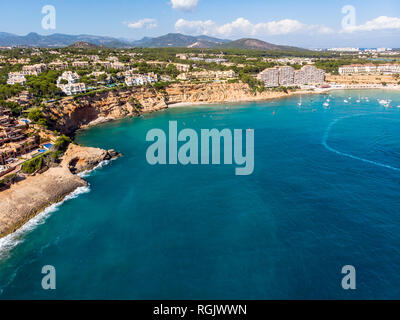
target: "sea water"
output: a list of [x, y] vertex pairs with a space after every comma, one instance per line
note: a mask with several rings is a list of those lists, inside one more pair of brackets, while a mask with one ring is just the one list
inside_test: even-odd
[[[97, 126], [78, 134], [77, 142], [85, 145], [119, 150], [124, 156], [84, 175], [91, 189], [80, 190], [60, 204], [48, 209], [19, 231], [0, 241], [0, 299], [373, 299], [400, 298], [400, 107], [400, 93], [383, 91], [336, 91], [331, 93], [329, 106], [323, 106], [328, 94], [303, 96], [301, 107], [297, 104], [299, 97], [256, 103], [182, 107]], [[234, 165], [185, 166], [179, 165], [150, 166], [146, 161], [146, 133], [153, 128], [168, 130], [169, 121], [177, 121], [179, 129], [253, 129], [255, 137], [254, 158], [255, 165], [253, 175], [237, 176], [233, 174]], [[43, 291], [41, 270], [47, 264], [56, 268], [56, 290]], [[356, 268], [356, 290], [343, 290], [341, 269], [347, 264]], [[391, 108], [384, 108], [376, 99], [392, 99]]]

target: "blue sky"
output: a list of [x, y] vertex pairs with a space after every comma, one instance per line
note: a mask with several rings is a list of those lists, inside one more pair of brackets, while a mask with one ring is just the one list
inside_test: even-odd
[[[0, 16], [0, 32], [8, 32], [22, 35], [31, 32], [43, 34], [57, 33], [106, 35], [120, 38], [139, 39], [145, 36], [158, 36], [170, 32], [181, 32], [187, 34], [205, 34], [221, 38], [234, 39], [245, 37], [252, 37], [279, 44], [287, 44], [308, 47], [330, 47], [345, 46], [368, 47], [400, 47], [400, 0], [382, 0], [378, 1], [364, 0], [329, 1], [317, 0], [282, 0], [278, 1], [260, 0], [149, 0], [145, 1], [133, 0], [44, 0], [15, 0], [11, 1], [0, 0], [1, 5]], [[53, 5], [56, 10], [56, 30], [44, 30], [41, 26], [43, 15], [41, 11], [44, 5]], [[344, 30], [342, 23], [343, 15], [342, 8], [346, 5], [352, 5], [355, 10], [355, 24]]]

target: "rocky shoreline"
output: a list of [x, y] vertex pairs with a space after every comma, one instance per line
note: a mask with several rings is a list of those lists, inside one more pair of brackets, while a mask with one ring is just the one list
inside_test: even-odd
[[[192, 105], [238, 102], [264, 101], [304, 94], [316, 94], [325, 93], [336, 89], [332, 88], [322, 89], [318, 91], [298, 91], [280, 92], [270, 91], [254, 93], [247, 84], [239, 83], [230, 84], [222, 83], [221, 84], [175, 85], [166, 88], [164, 92], [158, 92], [150, 88], [135, 88], [128, 90], [112, 91], [92, 96], [84, 97], [79, 100], [66, 98], [59, 102], [52, 104], [48, 116], [57, 120], [57, 129], [64, 133], [74, 134], [78, 130], [87, 128], [97, 124], [165, 109], [171, 107], [176, 107]], [[43, 173], [28, 177], [24, 180], [12, 185], [10, 189], [0, 192], [0, 238], [16, 231], [30, 219], [52, 204], [62, 201], [66, 196], [78, 188], [88, 186], [85, 180], [76, 175], [82, 172], [90, 171], [102, 162], [120, 156], [113, 150], [106, 151], [102, 149], [85, 147], [70, 144], [59, 167], [51, 168]], [[359, 89], [365, 89], [361, 85]], [[349, 88], [336, 88], [340, 89], [351, 89]]]
[[64, 156], [60, 166], [51, 168], [44, 173], [31, 176], [15, 184], [11, 185], [10, 189], [0, 192], [0, 238], [4, 237], [14, 232], [25, 224], [29, 220], [51, 205], [61, 201], [69, 194], [78, 188], [87, 186], [87, 182], [76, 174], [86, 171], [91, 170], [103, 161], [119, 156], [114, 150], [107, 151], [102, 149], [83, 147], [71, 144]]

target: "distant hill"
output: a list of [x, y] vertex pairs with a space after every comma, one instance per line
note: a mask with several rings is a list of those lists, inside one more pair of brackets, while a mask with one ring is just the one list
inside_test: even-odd
[[69, 46], [71, 48], [80, 48], [84, 49], [93, 48], [97, 48], [100, 46], [93, 44], [92, 44], [88, 42], [83, 41], [79, 41]]
[[36, 33], [30, 33], [24, 36], [19, 36], [14, 34], [6, 33], [0, 33], [0, 46], [19, 46], [42, 47], [64, 47], [72, 45], [77, 42], [87, 42], [97, 46], [114, 47], [120, 48], [129, 46], [130, 45], [115, 38], [102, 36], [82, 35], [72, 35], [60, 34], [44, 35], [40, 35]]
[[54, 34], [50, 35], [40, 35], [36, 33], [30, 33], [25, 36], [20, 36], [8, 33], [0, 32], [0, 46], [19, 46], [42, 47], [59, 47], [76, 46], [84, 48], [93, 48], [93, 46], [101, 46], [113, 48], [127, 48], [132, 47], [155, 48], [174, 47], [191, 48], [244, 49], [267, 50], [304, 51], [304, 49], [288, 46], [277, 45], [255, 39], [246, 38], [233, 41], [211, 37], [203, 35], [199, 36], [190, 36], [178, 33], [171, 33], [158, 37], [151, 38], [149, 37], [134, 41], [103, 36]]
[[256, 50], [273, 50], [296, 51], [305, 51], [306, 49], [299, 48], [290, 46], [285, 46], [272, 44], [267, 42], [256, 39], [247, 38], [243, 38], [235, 41], [232, 41], [218, 46], [221, 48], [239, 49]]
[[206, 36], [191, 36], [185, 35], [178, 33], [170, 33], [163, 36], [158, 37], [154, 38], [143, 38], [142, 40], [131, 42], [133, 46], [150, 48], [165, 47], [176, 47], [199, 48], [212, 48], [216, 46], [230, 41]]

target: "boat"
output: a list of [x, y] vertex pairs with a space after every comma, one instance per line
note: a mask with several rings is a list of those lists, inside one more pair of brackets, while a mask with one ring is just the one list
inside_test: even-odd
[[322, 105], [325, 107], [329, 107], [329, 103], [327, 102], [326, 102]]
[[384, 105], [385, 106], [390, 104], [391, 100], [379, 99], [378, 100], [379, 104]]
[[348, 99], [347, 101], [345, 98], [344, 103], [348, 103]]
[[302, 96], [300, 96], [300, 100], [297, 104], [299, 105], [297, 106], [302, 106]]

